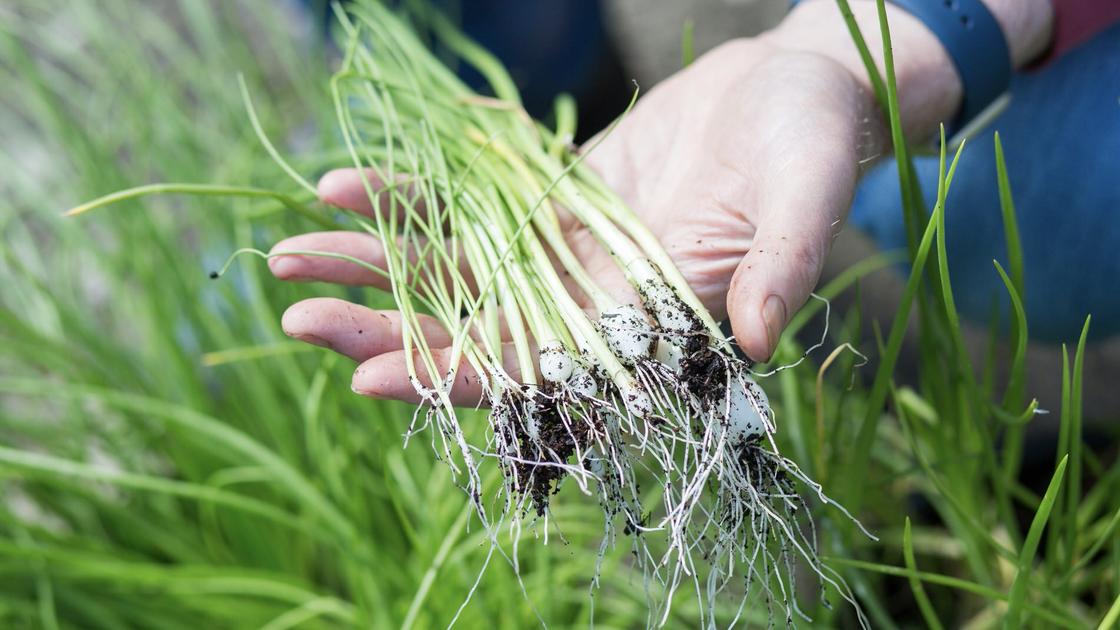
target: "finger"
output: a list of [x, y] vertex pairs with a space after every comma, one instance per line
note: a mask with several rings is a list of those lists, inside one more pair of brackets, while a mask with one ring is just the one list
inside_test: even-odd
[[[342, 231], [308, 233], [286, 239], [276, 244], [271, 251], [273, 255], [291, 251], [320, 252], [344, 255], [362, 262], [362, 264], [343, 259], [307, 254], [280, 255], [269, 258], [269, 268], [278, 279], [293, 281], [320, 281], [355, 286], [371, 286], [385, 290], [390, 290], [385, 250], [379, 238], [368, 233]], [[418, 272], [427, 273], [439, 270], [449, 282], [447, 271], [448, 259], [426, 250], [422, 268]], [[420, 263], [420, 250], [424, 250], [424, 241], [412, 238], [406, 243], [402, 238], [396, 246], [408, 251], [409, 263], [415, 267]], [[458, 271], [469, 286], [473, 286], [468, 263], [465, 256], [458, 256]]]
[[[281, 325], [285, 334], [311, 344], [331, 349], [358, 362], [389, 352], [397, 351], [402, 349], [403, 318], [399, 311], [375, 310], [336, 298], [312, 298], [294, 304], [286, 310], [281, 319]], [[420, 330], [411, 333], [422, 335], [430, 345], [439, 347], [451, 343], [451, 337], [435, 318], [419, 314], [418, 319]]]
[[[326, 297], [308, 299], [292, 304], [281, 317], [281, 329], [289, 336], [311, 344], [330, 349], [359, 362], [387, 352], [397, 351], [403, 349], [403, 315], [397, 310], [375, 310], [340, 299]], [[443, 347], [452, 344], [452, 337], [435, 317], [421, 314], [416, 316], [419, 330], [411, 329], [410, 334], [423, 337], [429, 347]], [[500, 323], [500, 338], [504, 342], [511, 338], [508, 326], [503, 317]], [[471, 328], [471, 338], [481, 342], [477, 328]]]
[[[406, 352], [402, 350], [375, 356], [362, 363], [355, 371], [352, 380], [352, 389], [355, 393], [372, 398], [397, 400], [417, 404], [422, 401], [409, 377]], [[463, 357], [459, 362], [454, 381], [449, 393], [450, 402], [456, 406], [472, 407], [487, 403], [483, 383], [474, 367]], [[453, 350], [449, 347], [432, 350], [432, 356], [438, 378], [432, 379], [419, 350], [412, 350], [412, 359], [416, 368], [417, 376], [424, 387], [432, 387], [433, 380], [441, 382], [445, 379], [451, 367]], [[521, 376], [515, 349], [512, 344], [504, 344], [502, 348], [504, 369], [515, 382], [520, 382]]]
[[[378, 238], [368, 234], [345, 231], [304, 233], [281, 241], [272, 248], [268, 262], [271, 272], [279, 279], [293, 281], [322, 281], [355, 286], [372, 286], [386, 290], [390, 288], [389, 279], [385, 276], [386, 260], [384, 248]], [[383, 272], [381, 273], [352, 261], [313, 255], [290, 255], [274, 256], [289, 251], [327, 252], [353, 258]]]
[[[408, 175], [399, 175], [394, 178], [392, 184], [388, 184], [372, 169], [343, 168], [330, 171], [320, 179], [317, 188], [320, 199], [325, 203], [372, 217], [376, 212], [383, 213], [389, 211], [394, 195], [398, 203], [407, 202], [421, 217], [426, 213], [427, 202], [422, 193], [422, 187], [416, 185], [416, 179]], [[370, 191], [374, 194], [371, 200]], [[368, 192], [366, 186], [367, 182], [369, 186]]]
[[759, 199], [765, 211], [750, 249], [740, 262], [733, 275], [727, 300], [727, 309], [737, 341], [747, 355], [757, 361], [769, 360], [792, 313], [802, 306], [817, 283], [827, 254], [850, 205], [858, 171], [858, 161], [841, 148], [831, 152], [817, 146], [811, 155], [800, 155], [770, 173]]

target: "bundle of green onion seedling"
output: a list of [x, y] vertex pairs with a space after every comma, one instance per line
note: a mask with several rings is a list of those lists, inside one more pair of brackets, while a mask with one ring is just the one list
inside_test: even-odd
[[[383, 244], [392, 293], [402, 316], [402, 339], [409, 377], [422, 401], [407, 436], [427, 430], [437, 455], [451, 467], [498, 548], [498, 529], [526, 518], [548, 520], [550, 501], [565, 480], [599, 501], [605, 514], [603, 551], [617, 543], [619, 530], [630, 539], [635, 560], [646, 576], [651, 626], [665, 622], [673, 595], [684, 581], [692, 582], [707, 625], [713, 622], [716, 597], [728, 584], [788, 623], [798, 614], [795, 570], [806, 567], [852, 602], [847, 586], [817, 558], [815, 531], [799, 486], [830, 503], [819, 487], [776, 450], [774, 419], [765, 394], [659, 243], [638, 218], [569, 148], [574, 122], [572, 110], [559, 108], [558, 129], [546, 129], [524, 113], [515, 87], [499, 63], [436, 15], [425, 13], [420, 28], [487, 79], [494, 96], [473, 93], [418, 37], [416, 28], [374, 0], [351, 2], [340, 15], [343, 61], [331, 84], [341, 135], [353, 165], [367, 174], [366, 188], [375, 209], [372, 219], [353, 219]], [[599, 287], [566, 240], [577, 229], [593, 236], [632, 286], [633, 303], [622, 301]], [[478, 379], [491, 420], [483, 444], [470, 441], [452, 405], [451, 389], [465, 379]], [[421, 333], [420, 315], [434, 316], [453, 336], [451, 348], [434, 348]], [[485, 461], [497, 461], [504, 482], [497, 496], [484, 490], [479, 469]], [[641, 502], [640, 479], [661, 487], [661, 505], [647, 513]], [[305, 188], [312, 186], [282, 164]]]
[[[664, 621], [670, 596], [683, 579], [693, 580], [709, 616], [717, 593], [735, 577], [760, 585], [787, 620], [797, 614], [793, 568], [804, 564], [848, 598], [846, 588], [818, 561], [812, 522], [794, 485], [798, 481], [828, 499], [793, 463], [779, 455], [771, 437], [776, 427], [765, 394], [658, 242], [637, 217], [568, 148], [572, 129], [549, 130], [529, 119], [501, 65], [435, 16], [428, 25], [438, 41], [488, 79], [494, 98], [472, 93], [407, 27], [376, 2], [358, 2], [341, 19], [346, 38], [344, 63], [332, 83], [340, 125], [355, 166], [376, 174], [367, 191], [382, 210], [367, 227], [385, 246], [394, 296], [405, 318], [404, 345], [411, 380], [425, 404], [414, 429], [431, 428], [438, 452], [459, 474], [484, 523], [493, 528], [508, 515], [547, 517], [550, 498], [565, 478], [598, 497], [606, 514], [605, 546], [613, 543], [616, 526], [630, 535], [637, 560], [660, 594], [650, 621]], [[639, 303], [623, 303], [599, 287], [565, 240], [576, 229], [586, 230], [612, 257], [639, 297]], [[448, 395], [461, 375], [460, 364], [480, 381], [491, 413], [487, 443], [469, 444]], [[484, 458], [497, 459], [506, 484], [497, 511], [484, 500], [477, 467]], [[416, 317], [421, 311], [436, 316], [455, 336], [449, 357], [426, 344]], [[651, 475], [663, 489], [661, 507], [644, 515], [637, 480]]]

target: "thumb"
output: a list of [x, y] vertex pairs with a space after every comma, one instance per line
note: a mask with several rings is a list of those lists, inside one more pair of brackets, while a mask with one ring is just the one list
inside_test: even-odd
[[831, 160], [817, 152], [810, 160], [789, 160], [784, 172], [774, 172], [763, 181], [772, 182], [761, 193], [762, 211], [755, 239], [733, 274], [727, 298], [727, 309], [736, 340], [747, 356], [756, 361], [769, 360], [791, 315], [804, 304], [819, 279], [825, 259], [850, 205], [858, 172], [858, 164], [847, 155]]

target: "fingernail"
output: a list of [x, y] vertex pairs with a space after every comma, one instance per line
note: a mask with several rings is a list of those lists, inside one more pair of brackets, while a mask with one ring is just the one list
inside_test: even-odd
[[268, 265], [274, 276], [283, 279], [299, 279], [300, 275], [301, 262], [299, 258], [288, 256], [273, 257], [269, 259]]
[[367, 398], [371, 398], [379, 400], [389, 400], [381, 396], [377, 393], [368, 389], [360, 388], [358, 386], [351, 384], [351, 390], [353, 393]]
[[301, 341], [325, 348], [331, 348], [332, 346], [329, 342], [322, 338], [312, 334], [302, 333], [298, 334], [292, 334], [291, 336]]
[[389, 398], [381, 395], [376, 387], [370, 387], [370, 383], [365, 381], [366, 372], [359, 368], [354, 373], [352, 377], [351, 388], [352, 392], [361, 396], [380, 400]]
[[781, 297], [775, 294], [772, 294], [766, 298], [762, 308], [762, 315], [767, 331], [767, 347], [770, 353], [774, 351], [786, 322], [787, 313], [785, 304]]

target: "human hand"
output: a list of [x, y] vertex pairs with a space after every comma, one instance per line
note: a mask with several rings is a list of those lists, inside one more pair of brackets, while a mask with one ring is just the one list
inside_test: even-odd
[[[632, 112], [587, 158], [587, 162], [620, 194], [660, 240], [699, 297], [716, 318], [729, 317], [738, 342], [751, 359], [768, 360], [790, 315], [803, 304], [819, 277], [824, 258], [848, 208], [861, 165], [883, 149], [883, 125], [859, 61], [833, 3], [807, 1], [778, 28], [760, 37], [733, 41], [706, 55], [644, 96]], [[285, 312], [282, 325], [288, 335], [333, 349], [361, 363], [352, 382], [355, 391], [367, 395], [416, 401], [416, 394], [406, 375], [400, 337], [400, 315], [321, 297], [300, 302]], [[918, 133], [951, 114], [959, 98], [960, 85], [939, 42], [913, 18], [891, 7], [890, 14], [906, 128]], [[342, 260], [293, 255], [270, 258], [270, 268], [278, 278], [385, 287], [383, 277]], [[304, 234], [278, 243], [273, 251], [315, 250], [344, 253], [380, 267], [385, 260], [378, 239], [355, 231]], [[610, 292], [625, 300], [631, 290], [613, 261], [584, 229], [574, 225], [566, 237], [588, 271]], [[368, 214], [374, 212], [357, 170], [340, 170], [325, 175], [318, 188], [323, 202]], [[865, 35], [877, 34], [873, 2], [854, 2]], [[471, 405], [480, 398], [473, 378], [456, 387], [452, 399]], [[424, 331], [433, 347], [450, 340], [446, 332], [432, 320], [423, 320]]]

